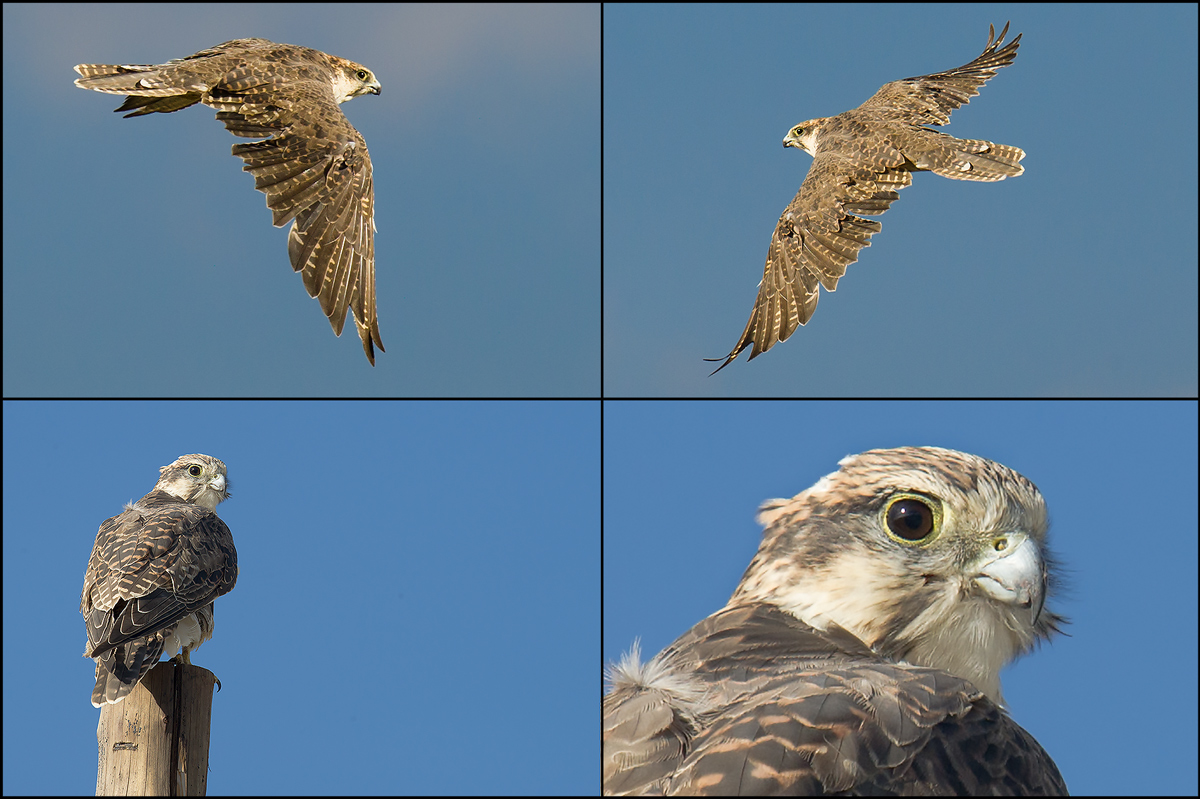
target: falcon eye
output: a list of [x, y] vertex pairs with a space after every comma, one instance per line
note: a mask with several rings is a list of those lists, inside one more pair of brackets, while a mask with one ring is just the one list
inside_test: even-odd
[[907, 495], [902, 495], [890, 501], [885, 510], [886, 528], [893, 537], [906, 542], [921, 542], [932, 536], [940, 526], [940, 513], [924, 498]]
[[367, 72], [364, 70], [360, 70], [356, 73], [359, 80], [367, 80], [368, 76]]
[[193, 464], [188, 467], [188, 472], [191, 476], [195, 477], [199, 477], [201, 475], [202, 471], [201, 467], [197, 465]]

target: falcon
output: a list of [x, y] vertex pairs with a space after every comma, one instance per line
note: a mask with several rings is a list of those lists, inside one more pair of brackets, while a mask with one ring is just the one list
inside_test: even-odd
[[96, 683], [91, 696], [95, 707], [121, 702], [165, 653], [190, 665], [190, 652], [212, 636], [214, 625], [213, 601], [233, 589], [238, 575], [237, 555], [229, 528], [214, 512], [217, 504], [229, 497], [225, 463], [206, 454], [184, 455], [160, 469], [160, 476], [153, 490], [101, 524], [86, 569], [80, 608], [84, 618], [88, 640], [84, 655], [96, 661]]
[[347, 120], [338, 105], [359, 95], [381, 93], [381, 84], [367, 67], [313, 49], [255, 38], [229, 41], [186, 57], [157, 65], [77, 64], [75, 86], [100, 92], [128, 95], [116, 112], [131, 111], [125, 117], [174, 112], [200, 102], [217, 110], [216, 117], [236, 136], [263, 140], [233, 146], [232, 153], [245, 161], [243, 169], [255, 176], [255, 188], [266, 194], [276, 228], [292, 220], [287, 251], [293, 270], [301, 273], [307, 293], [318, 300], [336, 335], [341, 336], [348, 309], [352, 313], [367, 359], [374, 366], [374, 346], [384, 351], [379, 332], [375, 297], [373, 184], [371, 162], [364, 138]]
[[1058, 631], [1064, 619], [1044, 607], [1055, 577], [1046, 549], [1047, 515], [1043, 497], [1032, 482], [1000, 464], [958, 451], [924, 447], [870, 451], [840, 460], [840, 469], [791, 499], [770, 500], [761, 507], [758, 521], [766, 527], [760, 547], [726, 606], [700, 622], [645, 665], [635, 648], [609, 671], [610, 690], [603, 700], [603, 789], [606, 794], [804, 795], [817, 794], [1063, 795], [1067, 787], [1049, 754], [1005, 712], [998, 671], [1007, 663]]
[[887, 83], [860, 107], [829, 118], [810, 119], [791, 128], [782, 145], [808, 151], [815, 159], [796, 196], [781, 215], [769, 246], [765, 268], [751, 316], [737, 344], [724, 359], [713, 375], [733, 361], [746, 347], [753, 347], [749, 361], [786, 339], [811, 318], [818, 301], [818, 285], [831, 292], [873, 234], [881, 231], [881, 223], [861, 217], [882, 215], [898, 197], [898, 191], [912, 184], [912, 172], [927, 171], [952, 179], [991, 182], [1022, 174], [1023, 149], [981, 140], [958, 139], [928, 127], [948, 125], [951, 112], [966, 103], [997, 70], [1014, 62], [1021, 36], [1001, 48], [1009, 27], [1007, 23], [997, 40], [991, 25], [987, 45], [980, 57], [957, 69]]

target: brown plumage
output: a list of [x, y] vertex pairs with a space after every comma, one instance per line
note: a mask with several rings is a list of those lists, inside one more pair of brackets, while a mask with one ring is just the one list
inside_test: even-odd
[[881, 230], [881, 222], [858, 217], [884, 214], [901, 190], [912, 183], [912, 172], [927, 171], [953, 179], [993, 182], [1022, 174], [1023, 149], [986, 141], [958, 139], [926, 126], [949, 124], [950, 113], [977, 95], [983, 84], [1015, 59], [1021, 35], [1001, 49], [1008, 27], [1007, 23], [997, 39], [991, 26], [987, 47], [977, 59], [954, 70], [890, 82], [859, 107], [830, 118], [811, 119], [792, 128], [782, 144], [804, 150], [815, 158], [796, 196], [780, 217], [771, 242], [760, 287], [750, 318], [737, 344], [725, 358], [713, 374], [731, 363], [745, 348], [753, 346], [750, 361], [787, 337], [811, 318], [819, 298], [819, 286], [834, 292], [848, 265], [857, 261], [859, 250], [870, 245], [870, 237]]
[[207, 455], [185, 455], [161, 469], [155, 489], [101, 525], [86, 569], [80, 608], [84, 617], [88, 641], [84, 656], [96, 660], [96, 682], [91, 701], [97, 707], [122, 701], [165, 652], [190, 664], [189, 653], [211, 637], [214, 627], [213, 600], [233, 589], [238, 576], [237, 555], [229, 529], [213, 510], [228, 496], [225, 464]]
[[294, 219], [288, 238], [289, 258], [311, 297], [317, 298], [336, 335], [341, 335], [348, 309], [353, 315], [366, 357], [373, 366], [375, 345], [383, 352], [376, 313], [372, 166], [364, 139], [340, 111], [339, 104], [361, 94], [379, 94], [382, 88], [372, 72], [359, 64], [309, 48], [252, 38], [234, 40], [161, 65], [78, 64], [76, 86], [101, 92], [128, 95], [117, 111], [132, 111], [125, 117], [174, 112], [200, 102], [217, 110], [217, 117], [235, 136], [265, 140], [233, 146], [232, 153], [245, 161], [244, 170], [254, 175], [256, 188], [265, 193], [277, 228]]

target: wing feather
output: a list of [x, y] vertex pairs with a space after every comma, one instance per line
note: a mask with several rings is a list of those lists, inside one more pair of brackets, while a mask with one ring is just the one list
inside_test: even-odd
[[126, 695], [158, 660], [163, 651], [165, 637], [177, 623], [198, 611], [206, 617], [197, 620], [211, 635], [213, 601], [233, 588], [238, 574], [236, 552], [229, 529], [214, 512], [155, 490], [100, 526], [86, 571], [80, 604], [88, 639], [85, 657], [97, 658], [97, 683], [92, 703], [112, 702]]
[[[821, 793], [1065, 795], [1067, 789], [1054, 763], [1036, 741], [969, 682], [943, 671], [881, 659], [851, 634], [835, 626], [822, 633], [773, 606], [755, 603], [724, 609], [698, 624], [665, 651], [668, 667], [652, 676], [630, 669], [604, 702], [604, 790], [605, 794], [812, 795]], [[677, 686], [687, 686], [693, 704], [681, 700]]]

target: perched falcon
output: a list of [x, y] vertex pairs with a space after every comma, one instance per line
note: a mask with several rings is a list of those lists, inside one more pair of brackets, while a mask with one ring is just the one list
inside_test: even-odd
[[189, 652], [211, 637], [214, 626], [213, 601], [233, 589], [238, 576], [237, 555], [229, 528], [215, 513], [216, 505], [229, 496], [225, 463], [205, 454], [184, 455], [160, 470], [160, 478], [151, 492], [101, 524], [86, 570], [80, 608], [85, 620], [88, 641], [84, 656], [96, 660], [96, 684], [92, 694], [92, 705], [115, 704], [127, 696], [164, 653], [190, 664]]
[[383, 351], [376, 313], [372, 166], [365, 141], [340, 110], [339, 104], [362, 94], [381, 94], [381, 85], [372, 72], [362, 65], [312, 49], [255, 38], [232, 40], [186, 57], [158, 65], [76, 65], [76, 86], [105, 93], [129, 95], [116, 111], [132, 111], [125, 117], [174, 112], [200, 102], [217, 110], [217, 117], [235, 136], [265, 140], [232, 146], [232, 153], [245, 161], [244, 170], [254, 175], [256, 188], [265, 193], [277, 228], [292, 220], [287, 249], [293, 269], [302, 274], [306, 291], [318, 300], [336, 335], [340, 337], [348, 310], [352, 312], [367, 359], [374, 365], [374, 345]]
[[993, 182], [1022, 174], [1023, 149], [981, 140], [958, 139], [926, 126], [949, 124], [950, 113], [977, 95], [981, 86], [1016, 57], [1021, 35], [999, 50], [1008, 29], [1007, 23], [997, 40], [992, 26], [985, 51], [972, 62], [953, 70], [889, 82], [858, 108], [827, 118], [811, 119], [793, 127], [783, 141], [784, 147], [796, 147], [812, 154], [815, 160], [795, 197], [780, 217], [769, 248], [763, 276], [751, 316], [737, 344], [723, 360], [716, 373], [734, 360], [745, 348], [753, 346], [750, 361], [787, 337], [810, 319], [818, 302], [818, 285], [831, 292], [873, 234], [881, 231], [881, 223], [857, 215], [876, 216], [886, 211], [902, 189], [912, 184], [912, 172], [927, 171], [952, 179]]
[[699, 623], [646, 665], [635, 650], [609, 671], [611, 688], [603, 701], [603, 789], [606, 794], [810, 795], [819, 794], [1056, 795], [1067, 789], [1049, 754], [1003, 710], [999, 669], [1052, 634], [1064, 620], [1043, 606], [1054, 579], [1045, 546], [1048, 519], [1042, 496], [1032, 482], [1001, 465], [969, 454], [932, 447], [871, 451], [842, 459], [839, 469], [797, 496], [764, 503], [758, 520], [766, 527], [759, 549], [727, 605]]

